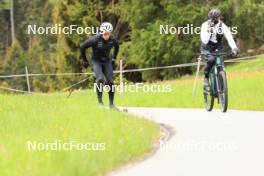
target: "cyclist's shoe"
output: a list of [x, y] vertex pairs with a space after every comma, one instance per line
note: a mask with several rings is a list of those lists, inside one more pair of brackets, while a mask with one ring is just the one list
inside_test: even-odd
[[103, 102], [99, 102], [99, 104], [98, 104], [101, 109], [104, 105]]
[[209, 78], [204, 78], [204, 87], [209, 87]]
[[111, 110], [118, 110], [118, 109], [114, 104], [110, 104], [109, 107]]

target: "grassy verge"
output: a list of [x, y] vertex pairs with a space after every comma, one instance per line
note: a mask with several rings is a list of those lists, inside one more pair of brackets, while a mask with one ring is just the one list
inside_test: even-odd
[[[229, 91], [229, 109], [259, 110], [264, 111], [264, 96], [263, 92], [264, 88], [264, 57], [253, 60], [237, 64], [234, 64], [227, 66], [228, 83]], [[196, 95], [193, 99], [192, 95], [194, 76], [187, 76], [180, 79], [169, 81], [159, 82], [155, 84], [164, 85], [171, 85], [172, 91], [167, 93], [159, 93], [145, 92], [141, 91], [137, 93], [124, 93], [121, 100], [117, 95], [119, 105], [126, 106], [151, 107], [167, 107], [190, 108], [203, 108], [202, 88], [203, 84], [202, 74], [200, 75]], [[220, 107], [217, 104], [216, 107]]]
[[[67, 99], [65, 94], [33, 95], [6, 95], [0, 94], [0, 100], [1, 104], [0, 109], [0, 175], [7, 176], [21, 176], [19, 175], [36, 176], [58, 175], [65, 176], [79, 176], [83, 175], [88, 176], [101, 175], [123, 163], [142, 155], [153, 148], [153, 144], [159, 133], [159, 129], [157, 124], [151, 121], [136, 117], [123, 113], [98, 108], [94, 96], [89, 97], [86, 91], [80, 94], [74, 93], [72, 98]], [[69, 151], [62, 150], [32, 151], [28, 151], [27, 141], [46, 143], [54, 142], [55, 140], [59, 140], [63, 143], [74, 141], [81, 143], [105, 143], [103, 147], [94, 146], [93, 150], [78, 150], [74, 149]], [[99, 149], [105, 148], [104, 151]]]

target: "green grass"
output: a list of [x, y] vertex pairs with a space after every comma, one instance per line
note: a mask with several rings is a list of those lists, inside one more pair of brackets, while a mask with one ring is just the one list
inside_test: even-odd
[[250, 71], [248, 72], [257, 71], [264, 71], [264, 56], [262, 57], [260, 57], [256, 59], [244, 61], [242, 63], [236, 64], [236, 63], [229, 66], [228, 67], [228, 71], [233, 72], [246, 72]]
[[[123, 113], [98, 108], [94, 94], [92, 95], [85, 92], [80, 93], [74, 93], [71, 98], [67, 99], [65, 94], [60, 93], [45, 95], [46, 94], [28, 95], [6, 95], [0, 94], [0, 141], [0, 176], [19, 176], [23, 175], [30, 176], [91, 176], [100, 175], [142, 155], [153, 149], [153, 145], [159, 134], [159, 128], [157, 124], [148, 120]], [[61, 140], [62, 142], [77, 141], [83, 143], [105, 143], [106, 150], [102, 151], [70, 150], [72, 151], [29, 151], [26, 144], [29, 140], [43, 143], [48, 142], [54, 142], [54, 140]]]
[[[257, 110], [264, 111], [264, 57], [263, 57], [250, 61], [237, 64], [238, 63], [227, 66], [228, 83], [229, 91], [229, 109]], [[199, 78], [196, 96], [193, 99], [192, 94], [194, 80], [194, 76], [186, 76], [176, 80], [159, 82], [155, 84], [166, 85], [171, 85], [172, 89], [172, 92], [166, 93], [152, 93], [150, 92], [146, 93], [142, 91], [138, 93], [124, 93], [121, 100], [118, 95], [117, 101], [119, 105], [126, 106], [149, 107], [167, 107], [190, 108], [203, 108], [202, 88], [203, 84], [202, 73]], [[219, 107], [217, 102], [215, 108]]]

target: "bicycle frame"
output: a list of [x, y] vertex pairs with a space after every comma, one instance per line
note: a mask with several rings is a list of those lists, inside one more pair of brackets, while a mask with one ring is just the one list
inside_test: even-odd
[[223, 59], [219, 56], [217, 56], [216, 59], [216, 61], [209, 74], [209, 76], [211, 80], [211, 93], [214, 97], [218, 97], [218, 92], [220, 92], [221, 91], [219, 85], [218, 81], [217, 76], [220, 70], [225, 70]]

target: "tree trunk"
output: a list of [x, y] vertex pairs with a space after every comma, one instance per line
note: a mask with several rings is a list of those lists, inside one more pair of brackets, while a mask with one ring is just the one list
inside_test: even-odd
[[10, 0], [10, 7], [11, 5], [10, 10], [10, 16], [11, 30], [11, 36], [12, 40], [11, 43], [13, 44], [16, 38], [15, 35], [15, 30], [14, 15], [14, 0]]
[[6, 53], [10, 43], [10, 39], [8, 38], [10, 38], [9, 31], [9, 24], [7, 24], [6, 27], [6, 34], [7, 32], [6, 38], [5, 49], [5, 53]]

